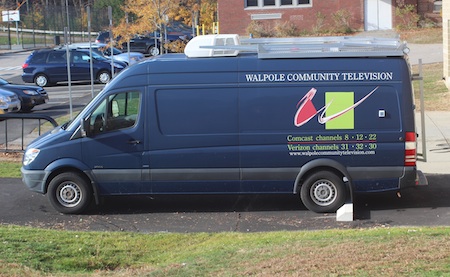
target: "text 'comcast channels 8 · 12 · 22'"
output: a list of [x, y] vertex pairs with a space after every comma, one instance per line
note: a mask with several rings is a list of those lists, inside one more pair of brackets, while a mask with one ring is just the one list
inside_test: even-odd
[[335, 212], [356, 192], [398, 191], [418, 184], [418, 171], [416, 167], [416, 139], [411, 76], [404, 52], [406, 45], [394, 39], [339, 37], [240, 40], [237, 35], [209, 35], [195, 37], [188, 44], [184, 54], [166, 54], [146, 60], [126, 69], [108, 84], [96, 98], [72, 121], [39, 138], [29, 145], [24, 156], [22, 171], [24, 183], [33, 191], [47, 194], [54, 207], [62, 213], [79, 213], [84, 211], [91, 201], [112, 195], [149, 194], [298, 194], [306, 208], [316, 212]]

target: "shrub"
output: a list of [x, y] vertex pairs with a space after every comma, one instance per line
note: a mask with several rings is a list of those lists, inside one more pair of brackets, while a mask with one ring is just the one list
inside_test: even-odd
[[399, 22], [396, 27], [397, 29], [402, 30], [409, 30], [417, 28], [419, 20], [420, 20], [420, 16], [417, 14], [415, 6], [411, 4], [406, 4], [404, 5], [400, 5], [396, 7], [396, 15], [399, 20]]
[[326, 16], [319, 11], [319, 12], [316, 13], [316, 23], [312, 28], [312, 33], [317, 35], [321, 33], [326, 32], [325, 27], [325, 22]]
[[257, 21], [255, 20], [250, 23], [246, 29], [246, 30], [248, 34], [253, 36], [254, 37], [272, 37], [273, 35], [273, 33], [271, 29], [261, 21]]
[[294, 23], [287, 21], [285, 22], [277, 22], [273, 30], [277, 37], [291, 37], [298, 36], [299, 32], [297, 25], [294, 24]]
[[350, 20], [352, 16], [350, 12], [348, 11], [349, 10], [341, 9], [332, 14], [332, 17], [335, 24], [335, 32], [340, 33], [349, 34], [347, 33], [352, 33], [353, 31], [350, 26], [349, 20]]

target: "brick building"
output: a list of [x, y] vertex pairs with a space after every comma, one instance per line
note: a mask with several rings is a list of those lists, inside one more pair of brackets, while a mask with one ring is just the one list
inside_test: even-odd
[[413, 4], [415, 12], [420, 14], [422, 18], [428, 18], [440, 23], [440, 13], [437, 9], [442, 1], [430, 0], [218, 0], [218, 19], [220, 26], [220, 33], [235, 33], [243, 35], [248, 35], [247, 28], [251, 23], [257, 22], [269, 28], [273, 28], [278, 24], [282, 24], [288, 22], [295, 25], [301, 31], [310, 31], [316, 28], [320, 25], [331, 28], [336, 24], [333, 18], [339, 12], [343, 12], [343, 14], [348, 16], [348, 23], [350, 28], [354, 30], [369, 30], [392, 29], [400, 23], [395, 11], [397, 6], [402, 6], [406, 4]]

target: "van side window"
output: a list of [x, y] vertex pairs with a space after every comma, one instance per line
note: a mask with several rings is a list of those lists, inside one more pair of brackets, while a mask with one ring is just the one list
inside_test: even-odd
[[97, 134], [112, 131], [129, 128], [135, 125], [138, 117], [140, 105], [140, 92], [126, 92], [108, 96], [93, 112], [90, 119], [90, 126], [92, 133]]
[[83, 53], [77, 52], [72, 52], [72, 55], [73, 63], [88, 63], [89, 61], [89, 56]]
[[48, 63], [65, 63], [66, 61], [66, 53], [62, 51], [53, 51], [55, 52], [50, 52], [48, 56]]
[[45, 54], [47, 53], [34, 52], [32, 56], [31, 61], [36, 64], [39, 63], [45, 63], [47, 55]]

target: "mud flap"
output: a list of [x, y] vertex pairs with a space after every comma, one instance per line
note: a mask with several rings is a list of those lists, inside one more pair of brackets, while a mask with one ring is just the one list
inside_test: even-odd
[[428, 181], [426, 177], [423, 173], [422, 171], [418, 170], [417, 171], [416, 182], [416, 186], [429, 186]]

